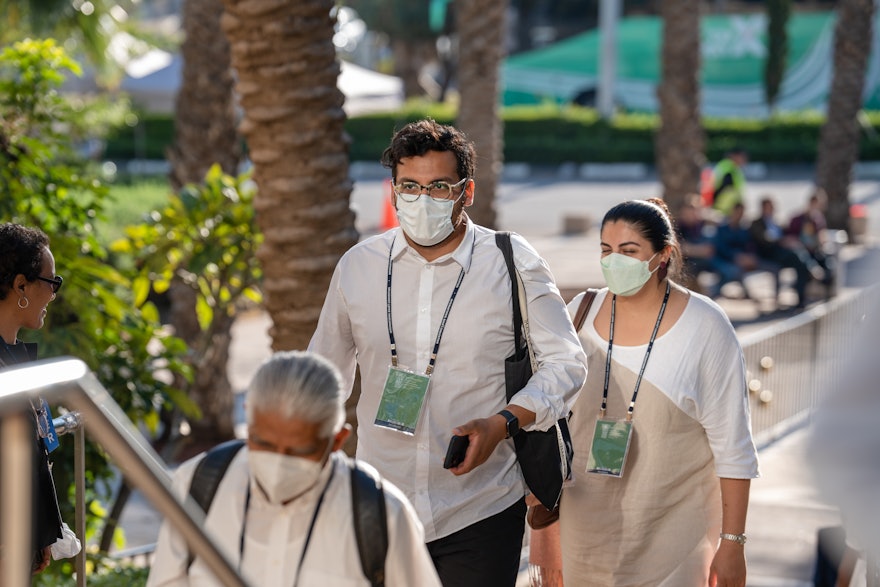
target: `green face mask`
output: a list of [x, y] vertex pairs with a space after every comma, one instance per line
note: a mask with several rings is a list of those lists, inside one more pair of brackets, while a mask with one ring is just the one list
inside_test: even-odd
[[601, 259], [600, 264], [606, 283], [612, 294], [624, 296], [636, 295], [650, 278], [653, 272], [649, 268], [649, 263], [657, 254], [653, 255], [650, 259], [644, 261], [617, 253], [611, 253]]

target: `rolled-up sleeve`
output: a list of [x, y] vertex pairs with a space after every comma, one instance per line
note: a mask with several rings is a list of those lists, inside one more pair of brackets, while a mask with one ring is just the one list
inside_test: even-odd
[[546, 430], [553, 426], [557, 420], [565, 415], [570, 401], [583, 385], [587, 374], [586, 357], [548, 265], [524, 238], [514, 233], [512, 240], [515, 264], [520, 275], [526, 293], [530, 343], [535, 355], [537, 370], [532, 376], [526, 386], [513, 397], [511, 403], [536, 413], [536, 421], [526, 430]]

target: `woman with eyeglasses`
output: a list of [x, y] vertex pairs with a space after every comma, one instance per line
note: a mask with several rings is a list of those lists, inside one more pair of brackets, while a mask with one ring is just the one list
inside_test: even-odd
[[[49, 248], [49, 239], [42, 231], [10, 223], [0, 224], [0, 369], [34, 360], [38, 357], [36, 344], [22, 342], [17, 338], [21, 329], [39, 329], [43, 326], [48, 304], [54, 300], [63, 280], [55, 274], [55, 260]], [[40, 398], [31, 398], [31, 405], [34, 436], [33, 467], [34, 472], [33, 517], [33, 548], [32, 571], [37, 574], [48, 566], [51, 546], [62, 537], [62, 522], [50, 469], [49, 452], [45, 439], [48, 434], [49, 408]]]

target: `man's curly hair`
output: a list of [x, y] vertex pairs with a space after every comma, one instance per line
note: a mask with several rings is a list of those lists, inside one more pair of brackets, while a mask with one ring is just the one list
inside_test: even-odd
[[476, 155], [473, 143], [469, 141], [463, 132], [451, 126], [440, 124], [431, 119], [426, 119], [408, 124], [395, 133], [390, 145], [383, 153], [380, 160], [384, 167], [391, 169], [393, 178], [396, 182], [397, 174], [397, 167], [401, 160], [405, 158], [423, 156], [429, 151], [449, 151], [455, 155], [457, 162], [457, 171], [459, 179], [474, 178], [476, 163]]

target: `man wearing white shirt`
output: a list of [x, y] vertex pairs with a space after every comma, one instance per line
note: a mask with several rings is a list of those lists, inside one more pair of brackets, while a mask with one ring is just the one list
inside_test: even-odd
[[[287, 587], [298, 585], [368, 586], [372, 583], [364, 576], [353, 519], [351, 464], [345, 455], [337, 452], [351, 431], [344, 423], [344, 403], [341, 378], [331, 363], [315, 354], [294, 351], [276, 354], [260, 367], [249, 387], [246, 403], [248, 427], [248, 444], [237, 453], [223, 475], [206, 517], [205, 530], [249, 584], [264, 587]], [[407, 499], [388, 481], [382, 482], [387, 525], [387, 551], [384, 568], [384, 584], [389, 587], [432, 586], [440, 584], [424, 544], [424, 531]], [[151, 587], [219, 585], [209, 568], [197, 556], [193, 561], [181, 535], [166, 522], [161, 527], [155, 557], [147, 584]], [[203, 454], [181, 465], [174, 475], [174, 489], [181, 498], [186, 494]], [[380, 528], [369, 529], [378, 534]]]
[[[511, 437], [521, 430], [546, 430], [567, 413], [567, 404], [583, 384], [586, 374], [584, 355], [547, 264], [520, 235], [512, 235], [514, 261], [524, 283], [530, 323], [530, 341], [539, 366], [527, 385], [507, 403], [505, 393], [504, 360], [514, 351], [511, 282], [502, 253], [496, 245], [494, 231], [473, 224], [463, 210], [474, 202], [474, 146], [455, 128], [426, 120], [409, 124], [396, 133], [381, 162], [392, 171], [393, 200], [401, 226], [361, 242], [343, 256], [334, 273], [317, 329], [308, 348], [331, 359], [341, 370], [347, 391], [351, 390], [356, 366], [361, 367], [361, 395], [357, 406], [359, 458], [371, 463], [410, 498], [424, 526], [429, 550], [444, 586], [514, 586], [518, 570], [524, 524], [524, 484]], [[442, 464], [452, 435], [470, 437], [464, 461], [447, 471]]]

